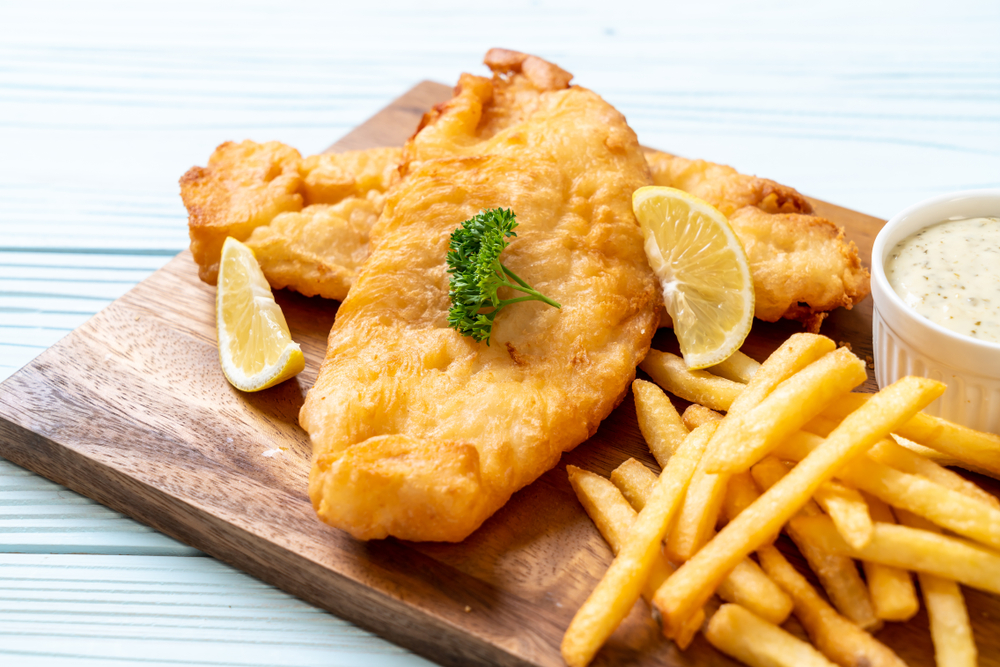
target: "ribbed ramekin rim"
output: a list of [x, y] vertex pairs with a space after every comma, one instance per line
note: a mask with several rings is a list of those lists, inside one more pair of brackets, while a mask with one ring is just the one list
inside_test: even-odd
[[[925, 208], [935, 205], [968, 198], [995, 198], [997, 202], [997, 215], [1000, 216], [1000, 188], [990, 188], [951, 192], [925, 199], [904, 209], [889, 219], [879, 232], [873, 244], [871, 261], [872, 271], [872, 280], [878, 283], [879, 290], [872, 289], [873, 302], [877, 307], [877, 297], [881, 296], [887, 299], [915, 325], [926, 327], [958, 344], [966, 345], [984, 353], [1000, 355], [1000, 344], [973, 338], [957, 333], [922, 316], [912, 309], [893, 289], [885, 275], [882, 259], [888, 237], [894, 228], [907, 218]], [[943, 221], [929, 223], [923, 227], [928, 227]], [[886, 319], [886, 313], [882, 312], [882, 318]]]

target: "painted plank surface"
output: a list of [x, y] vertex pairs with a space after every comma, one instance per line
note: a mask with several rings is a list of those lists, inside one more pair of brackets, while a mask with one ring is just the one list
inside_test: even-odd
[[8, 462], [0, 460], [0, 553], [58, 553], [125, 554], [171, 556], [201, 556], [199, 551], [183, 544], [102, 505]]
[[250, 666], [356, 665], [369, 660], [391, 667], [416, 667], [428, 663], [391, 644], [376, 643], [370, 634], [261, 582], [249, 578], [210, 558], [52, 555], [40, 557], [17, 554], [0, 554], [0, 656], [11, 665], [119, 664], [124, 662], [160, 665], [176, 664], [180, 660], [203, 665]]
[[[314, 381], [336, 305], [283, 292], [278, 295], [290, 327], [308, 359], [306, 371], [294, 380], [259, 394], [243, 395], [227, 386], [217, 365], [214, 338], [214, 289], [201, 283], [186, 251], [3, 384], [0, 393], [0, 452], [9, 459], [101, 501], [306, 600], [355, 621], [418, 652], [449, 664], [561, 664], [558, 647], [563, 630], [606, 566], [610, 554], [569, 490], [564, 467], [567, 462], [606, 474], [628, 456], [650, 461], [628, 399], [603, 423], [596, 436], [563, 459], [561, 465], [524, 490], [465, 542], [453, 545], [413, 544], [390, 540], [361, 543], [316, 521], [305, 493], [310, 447], [296, 420], [304, 389]], [[658, 629], [639, 606], [600, 654], [596, 664], [726, 664], [701, 638], [682, 656], [671, 643], [658, 640]], [[887, 629], [881, 636], [914, 666], [933, 664], [926, 629], [919, 620]], [[860, 351], [870, 346], [870, 310], [860, 307], [832, 317], [824, 331]], [[969, 600], [984, 656], [996, 655], [1000, 640], [989, 618], [1000, 614], [1000, 599], [974, 593]], [[846, 227], [866, 255], [881, 221], [832, 206], [817, 204], [825, 214]], [[747, 348], [761, 358], [794, 331], [794, 325], [757, 323]], [[418, 105], [403, 97], [384, 118], [396, 123]], [[414, 98], [449, 94], [446, 86], [427, 83], [415, 89]], [[363, 145], [365, 134], [383, 135], [376, 121], [346, 138]], [[662, 332], [653, 345], [667, 345], [671, 335]], [[277, 446], [285, 450], [278, 457], [264, 454]]]

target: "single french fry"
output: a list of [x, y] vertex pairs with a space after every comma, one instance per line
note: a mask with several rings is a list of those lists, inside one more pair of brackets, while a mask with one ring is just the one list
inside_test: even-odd
[[706, 450], [706, 455], [692, 479], [677, 521], [667, 541], [666, 551], [669, 558], [680, 561], [690, 559], [708, 540], [714, 534], [730, 475], [725, 472], [715, 473], [707, 470], [704, 465], [718, 450], [727, 448], [743, 426], [740, 420], [745, 414], [762, 403], [781, 383], [835, 349], [835, 344], [828, 338], [813, 334], [799, 333], [791, 336], [762, 364], [744, 390], [732, 403], [726, 416]]
[[[636, 512], [617, 488], [608, 479], [568, 464], [567, 469], [569, 480], [578, 498], [602, 536], [612, 549], [613, 554], [617, 555], [635, 521]], [[655, 558], [648, 577], [642, 591], [643, 598], [649, 602], [660, 584], [676, 570], [664, 557]], [[686, 649], [705, 620], [705, 615], [703, 611], [693, 615], [675, 641], [682, 650]]]
[[683, 424], [680, 416], [668, 397], [661, 388], [654, 384], [637, 378], [632, 385], [639, 427], [650, 451], [663, 469], [671, 456], [681, 444], [689, 431]]
[[[847, 464], [837, 473], [837, 477], [860, 490], [879, 498], [893, 507], [904, 509], [924, 517], [943, 527], [994, 548], [1000, 551], [1000, 510], [993, 505], [936, 483], [924, 477], [901, 472], [868, 457]], [[823, 441], [817, 436], [801, 431], [790, 437], [774, 450], [775, 455], [792, 460], [800, 459]]]
[[[873, 607], [878, 618], [890, 621], [906, 621], [913, 617], [919, 609], [919, 603], [910, 573], [901, 569], [864, 560], [862, 564], [865, 572]], [[897, 523], [889, 506], [879, 499], [866, 494], [865, 498], [868, 504], [873, 521], [891, 524]]]
[[[589, 663], [600, 648], [629, 612], [639, 596], [653, 563], [660, 554], [660, 544], [669, 529], [683, 499], [683, 495], [716, 425], [706, 424], [689, 435], [668, 462], [652, 491], [645, 507], [638, 515], [626, 540], [605, 575], [574, 617], [564, 636], [561, 647], [562, 656], [570, 667], [583, 667]], [[676, 638], [697, 609], [689, 608], [683, 622], [674, 624], [668, 637]]]
[[639, 367], [645, 372], [662, 388], [683, 399], [706, 406], [715, 410], [726, 411], [745, 386], [741, 383], [725, 379], [700, 370], [689, 370], [680, 356], [651, 349]]
[[691, 430], [709, 421], [720, 421], [725, 415], [706, 407], [698, 404], [691, 404], [681, 415], [684, 426]]
[[760, 363], [738, 350], [728, 358], [722, 362], [706, 369], [713, 374], [743, 384], [747, 384], [752, 378], [756, 371], [760, 367]]
[[741, 605], [766, 621], [779, 625], [785, 621], [792, 612], [792, 601], [785, 592], [766, 575], [759, 565], [749, 558], [745, 558], [722, 580], [716, 592], [718, 596], [727, 602]]
[[[871, 541], [862, 549], [854, 549], [841, 538], [828, 517], [796, 517], [790, 521], [802, 534], [807, 535], [825, 550], [850, 557], [884, 564], [903, 569], [928, 573], [959, 582], [978, 589], [1000, 594], [1000, 554], [965, 540], [899, 525], [876, 523]], [[682, 566], [665, 584], [673, 581], [681, 574]], [[658, 606], [662, 585], [654, 601]]]
[[610, 481], [623, 495], [632, 508], [637, 512], [643, 509], [657, 479], [657, 475], [643, 464], [634, 458], [630, 458], [621, 464], [611, 473]]
[[691, 614], [702, 607], [726, 574], [741, 560], [775, 534], [806, 503], [821, 484], [831, 478], [842, 465], [864, 451], [943, 393], [945, 387], [942, 383], [922, 378], [906, 377], [885, 388], [863, 406], [842, 421], [836, 430], [785, 477], [733, 520], [690, 560], [683, 564], [657, 591], [654, 604], [659, 611], [668, 636], [677, 631]]
[[[748, 558], [743, 560], [727, 575], [718, 588], [717, 593], [723, 600], [743, 605], [761, 617], [773, 623], [780, 624], [787, 618], [791, 611], [791, 600], [772, 582], [768, 578], [753, 561]], [[657, 475], [636, 460], [634, 466], [629, 459], [612, 473], [611, 481], [636, 511], [640, 510], [645, 504]]]
[[980, 500], [1000, 509], [1000, 499], [960, 475], [925, 457], [920, 455], [890, 439], [884, 439], [872, 447], [867, 454], [870, 458], [903, 472], [921, 476], [943, 486]]
[[814, 496], [816, 503], [830, 516], [841, 535], [854, 547], [861, 547], [870, 539], [873, 528], [868, 506], [861, 494], [856, 490], [833, 481], [829, 481], [821, 485]]
[[744, 472], [732, 475], [729, 482], [723, 504], [723, 514], [727, 521], [731, 521], [756, 500], [760, 494], [749, 472]]
[[714, 533], [729, 479], [729, 474], [716, 475], [705, 473], [700, 466], [694, 475], [689, 486], [677, 519], [668, 537], [665, 548], [667, 557], [675, 561], [685, 561], [691, 558], [711, 537]]
[[[895, 430], [894, 434], [947, 455], [993, 477], [1000, 477], [1000, 435], [982, 432], [930, 415], [919, 413]], [[869, 394], [849, 394], [824, 410], [824, 416], [834, 419], [839, 419], [856, 409], [868, 399]]]
[[757, 551], [761, 566], [794, 600], [794, 612], [815, 645], [823, 654], [839, 665], [846, 667], [856, 667], [863, 665], [870, 667], [905, 667], [905, 663], [890, 649], [876, 640], [855, 624], [837, 613], [812, 587], [804, 577], [772, 546], [766, 546]]
[[756, 407], [783, 382], [836, 349], [835, 343], [827, 337], [808, 333], [798, 333], [791, 336], [765, 360], [746, 387], [733, 402], [728, 411], [731, 415], [741, 415]]
[[[919, 444], [902, 437], [897, 434], [892, 434], [891, 438], [901, 446], [943, 467], [954, 467], [972, 471], [988, 476], [992, 476], [990, 472], [972, 464], [936, 450]], [[993, 477], [999, 479], [994, 473]]]
[[[960, 587], [955, 581], [926, 573], [919, 572], [918, 577], [927, 609], [937, 667], [975, 667], [978, 663], [978, 653], [974, 640], [969, 616]], [[918, 516], [902, 511], [899, 519], [904, 525], [931, 532], [941, 532], [934, 525]]]
[[792, 635], [778, 626], [756, 616], [751, 612], [736, 604], [727, 604], [720, 607], [710, 620], [705, 635], [711, 644], [720, 651], [752, 667], [835, 667], [823, 655], [809, 644]]
[[790, 434], [796, 431], [828, 405], [867, 378], [864, 362], [845, 348], [840, 348], [824, 356], [780, 384], [756, 407], [728, 422], [725, 445], [712, 449], [703, 466], [707, 473], [731, 473], [747, 470]]
[[[796, 530], [793, 524], [787, 524], [785, 530], [804, 557], [826, 591], [832, 603], [842, 614], [865, 630], [873, 631], [881, 627], [881, 622], [876, 615], [867, 589], [853, 560], [847, 557], [825, 551]], [[760, 488], [765, 491], [773, 487], [790, 472], [782, 462], [772, 458], [766, 458], [751, 469], [751, 473]], [[799, 511], [798, 516], [819, 516], [823, 513], [813, 500], [808, 500]]]

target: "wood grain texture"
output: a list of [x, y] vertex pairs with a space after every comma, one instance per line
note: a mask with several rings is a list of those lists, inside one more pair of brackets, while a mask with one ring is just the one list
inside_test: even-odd
[[[565, 456], [558, 467], [519, 493], [465, 542], [456, 545], [414, 544], [391, 539], [363, 544], [316, 520], [305, 492], [309, 461], [308, 438], [297, 424], [297, 411], [324, 355], [326, 337], [336, 312], [336, 303], [285, 292], [276, 295], [308, 364], [299, 377], [259, 394], [241, 394], [226, 383], [217, 363], [214, 326], [214, 289], [200, 282], [189, 253], [185, 252], [0, 385], [0, 455], [112, 507], [255, 576], [443, 664], [562, 665], [558, 647], [564, 628], [610, 562], [610, 552], [576, 501], [566, 479], [565, 466], [570, 463], [605, 475], [629, 456], [654, 465], [636, 425], [632, 397], [627, 397], [590, 440]], [[599, 655], [594, 664], [732, 665], [699, 637], [685, 654], [664, 640], [641, 602]], [[426, 82], [394, 102], [390, 110], [334, 145], [339, 149], [392, 142], [411, 133], [423, 109], [448, 95], [450, 88]], [[968, 599], [983, 665], [998, 665], [1000, 600], [970, 590]], [[913, 666], [934, 664], [924, 615], [906, 624], [891, 624], [879, 635]], [[869, 300], [853, 310], [838, 312], [824, 324], [824, 333], [871, 355]], [[866, 257], [881, 221], [816, 201], [817, 209], [847, 229]], [[797, 328], [794, 323], [756, 324], [744, 350], [761, 359]], [[671, 333], [662, 331], [653, 345], [670, 347]]]

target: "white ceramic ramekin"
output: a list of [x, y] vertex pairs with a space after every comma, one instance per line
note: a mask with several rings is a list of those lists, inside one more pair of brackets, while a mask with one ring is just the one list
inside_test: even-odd
[[932, 322], [910, 309], [889, 284], [885, 274], [884, 261], [898, 242], [925, 227], [950, 219], [1000, 216], [1000, 188], [953, 193], [929, 199], [906, 209], [890, 219], [877, 236], [872, 254], [873, 337], [876, 380], [883, 387], [904, 376], [917, 375], [939, 380], [948, 385], [947, 392], [923, 411], [980, 430], [1000, 434], [1000, 344], [982, 341], [961, 335]]

